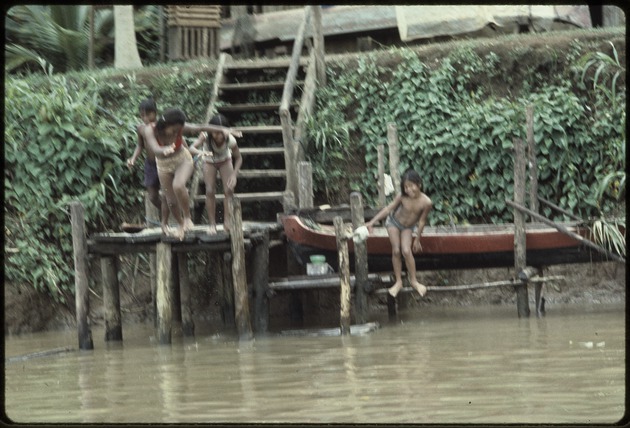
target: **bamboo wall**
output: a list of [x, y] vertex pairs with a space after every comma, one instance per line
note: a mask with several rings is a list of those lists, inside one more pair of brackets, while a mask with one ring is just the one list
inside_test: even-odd
[[189, 6], [167, 6], [168, 46], [169, 59], [174, 60], [201, 58], [217, 58], [219, 54], [219, 33], [221, 26], [221, 6], [206, 6], [193, 5]]

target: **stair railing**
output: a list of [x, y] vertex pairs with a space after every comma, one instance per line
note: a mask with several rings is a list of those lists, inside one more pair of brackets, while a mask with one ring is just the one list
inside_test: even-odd
[[[291, 60], [285, 81], [282, 98], [279, 110], [285, 153], [285, 163], [287, 171], [286, 189], [292, 192], [295, 198], [298, 194], [297, 166], [299, 161], [303, 159], [303, 153], [300, 142], [304, 132], [306, 118], [312, 110], [315, 98], [314, 94], [316, 86], [315, 76], [321, 84], [325, 84], [325, 72], [324, 47], [321, 20], [321, 6], [305, 6], [304, 17], [296, 35], [293, 47]], [[304, 45], [307, 27], [311, 18], [313, 14], [312, 34], [314, 49], [311, 50], [304, 89], [297, 120], [296, 130], [294, 130], [290, 112], [301, 55]]]

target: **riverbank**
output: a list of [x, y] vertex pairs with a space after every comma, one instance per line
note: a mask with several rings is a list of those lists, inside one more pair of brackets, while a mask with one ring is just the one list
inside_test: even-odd
[[[614, 262], [560, 265], [545, 269], [544, 275], [561, 275], [566, 278], [562, 281], [545, 285], [544, 290], [547, 311], [553, 311], [553, 306], [626, 303], [626, 265]], [[40, 331], [71, 329], [77, 328], [74, 312], [74, 301], [66, 305], [58, 303], [29, 287], [5, 287], [4, 292], [5, 335], [22, 334]], [[433, 292], [422, 298], [415, 293], [401, 294], [398, 300], [399, 310], [414, 311], [433, 306], [452, 307], [485, 305], [512, 306], [516, 309], [516, 296], [511, 286], [502, 288], [467, 290], [452, 292]], [[145, 322], [153, 318], [153, 312], [148, 270], [141, 266], [136, 272], [135, 281], [132, 276], [121, 282], [121, 310], [124, 325]], [[336, 290], [324, 291], [307, 291], [302, 294], [304, 325], [312, 326], [317, 325], [324, 326], [335, 325], [338, 321], [339, 296]], [[497, 269], [420, 272], [420, 280], [427, 285], [457, 285], [506, 280], [513, 276], [513, 269]], [[196, 319], [218, 325], [222, 323], [217, 291], [194, 285], [192, 292], [194, 305], [193, 310]], [[272, 299], [270, 305], [271, 329], [276, 325], [286, 325], [291, 323], [290, 300], [288, 293]], [[96, 326], [102, 325], [104, 321], [101, 294], [97, 284], [92, 284], [90, 296], [90, 324]], [[376, 314], [387, 311], [385, 295], [369, 297], [370, 312]], [[533, 287], [529, 287], [529, 300], [533, 315]]]

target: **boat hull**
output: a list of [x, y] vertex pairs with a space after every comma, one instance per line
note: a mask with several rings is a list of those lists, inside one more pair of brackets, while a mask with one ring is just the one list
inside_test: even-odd
[[[475, 225], [450, 229], [445, 227], [425, 228], [421, 239], [422, 249], [415, 255], [417, 270], [425, 270], [468, 268], [514, 267], [514, 225], [504, 225]], [[537, 266], [572, 263], [581, 263], [602, 259], [599, 255], [591, 251], [575, 239], [547, 226], [528, 224], [526, 232], [526, 259], [528, 265]], [[300, 263], [307, 263], [311, 254], [324, 254], [329, 264], [335, 268], [337, 264], [336, 239], [333, 226], [318, 224], [294, 215], [281, 216], [285, 234], [293, 252]], [[375, 228], [373, 232], [367, 239], [368, 267], [372, 272], [391, 270], [391, 245], [385, 228]], [[587, 229], [567, 225], [570, 230], [583, 236], [587, 235]], [[348, 244], [350, 253], [354, 253], [354, 243], [349, 239]]]

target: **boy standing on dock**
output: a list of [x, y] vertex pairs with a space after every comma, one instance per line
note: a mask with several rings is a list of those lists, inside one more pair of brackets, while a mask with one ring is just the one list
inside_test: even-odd
[[143, 123], [137, 125], [137, 144], [134, 153], [127, 161], [127, 166], [130, 168], [135, 165], [135, 162], [144, 148], [146, 151], [146, 156], [144, 166], [144, 184], [147, 191], [150, 202], [160, 210], [162, 218], [168, 218], [169, 214], [169, 210], [164, 195], [160, 193], [160, 183], [158, 175], [155, 153], [151, 149], [146, 143], [143, 135], [144, 127], [155, 122], [157, 117], [157, 107], [155, 101], [151, 98], [147, 98], [140, 103], [139, 110], [141, 119]]
[[[415, 260], [413, 253], [421, 250], [420, 237], [426, 223], [428, 215], [432, 208], [432, 201], [422, 190], [422, 182], [419, 174], [414, 169], [408, 169], [404, 174], [401, 180], [401, 193], [388, 205], [384, 208], [370, 221], [366, 225], [371, 234], [375, 223], [386, 218], [385, 226], [387, 230], [392, 247], [392, 263], [395, 276], [395, 284], [387, 290], [391, 296], [395, 297], [402, 288], [402, 258], [404, 258], [407, 269], [410, 284], [422, 296], [426, 295], [427, 287], [417, 281]], [[413, 234], [414, 230], [416, 235], [414, 240]]]

